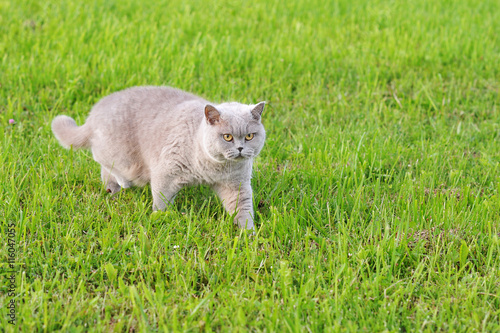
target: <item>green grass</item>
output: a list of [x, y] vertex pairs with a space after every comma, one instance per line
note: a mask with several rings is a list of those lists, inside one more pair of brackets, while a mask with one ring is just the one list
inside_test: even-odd
[[[280, 332], [365, 331], [412, 332], [417, 331], [500, 332], [500, 3], [496, 1], [323, 1], [315, 0], [269, 1], [124, 0], [66, 1], [0, 0], [0, 202], [2, 271], [7, 269], [7, 223], [16, 223], [16, 327], [7, 323], [7, 275], [0, 275], [0, 327], [8, 332], [95, 331], [255, 331]], [[263, 120], [269, 139], [255, 163], [253, 183], [258, 232], [252, 239], [236, 228], [216, 197], [207, 187], [182, 190], [170, 212], [152, 216], [150, 187], [128, 189], [112, 200], [101, 186], [98, 167], [88, 151], [71, 152], [60, 147], [50, 131], [50, 122], [57, 114], [68, 114], [82, 124], [92, 105], [106, 94], [135, 85], [170, 85], [199, 94], [215, 102], [234, 100], [245, 103], [268, 100]]]

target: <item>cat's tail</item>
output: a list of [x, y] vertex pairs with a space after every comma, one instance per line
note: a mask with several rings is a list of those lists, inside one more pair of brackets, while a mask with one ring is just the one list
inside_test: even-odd
[[60, 143], [63, 147], [69, 149], [73, 146], [73, 149], [86, 148], [90, 148], [90, 132], [87, 126], [84, 125], [79, 127], [74, 120], [70, 117], [64, 115], [60, 115], [55, 118], [52, 122], [52, 130], [54, 134]]

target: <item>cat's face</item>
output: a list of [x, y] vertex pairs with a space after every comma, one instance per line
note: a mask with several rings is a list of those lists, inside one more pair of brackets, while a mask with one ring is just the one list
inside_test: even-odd
[[264, 108], [264, 101], [256, 105], [246, 105], [238, 103], [225, 103], [215, 107], [208, 104], [205, 108], [205, 118], [207, 126], [205, 128], [204, 144], [207, 152], [211, 157], [220, 162], [231, 161], [242, 161], [250, 159], [258, 155], [263, 147], [265, 139], [265, 131], [261, 121], [261, 115]]

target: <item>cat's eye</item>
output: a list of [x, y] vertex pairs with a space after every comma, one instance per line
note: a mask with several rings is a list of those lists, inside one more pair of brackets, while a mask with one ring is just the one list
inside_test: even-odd
[[245, 137], [246, 140], [249, 141], [253, 139], [254, 137], [254, 133], [249, 133], [251, 134], [247, 134]]
[[229, 142], [233, 140], [233, 136], [230, 134], [223, 134], [223, 137], [225, 141]]

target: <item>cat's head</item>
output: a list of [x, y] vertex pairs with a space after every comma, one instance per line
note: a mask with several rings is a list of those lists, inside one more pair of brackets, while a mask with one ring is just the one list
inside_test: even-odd
[[231, 161], [242, 161], [250, 159], [258, 155], [263, 147], [265, 139], [265, 131], [261, 121], [261, 116], [266, 102], [262, 102], [255, 105], [248, 105], [237, 103], [224, 103], [216, 106], [210, 105], [205, 106], [204, 146], [207, 153], [214, 159], [220, 162]]

